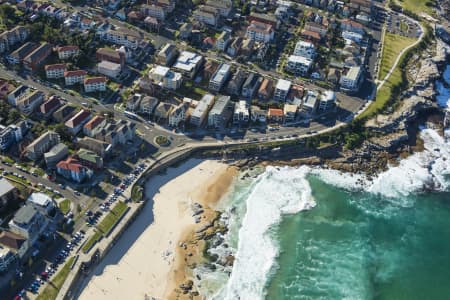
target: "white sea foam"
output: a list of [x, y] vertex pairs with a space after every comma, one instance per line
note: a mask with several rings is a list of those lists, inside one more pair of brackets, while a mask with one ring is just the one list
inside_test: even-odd
[[226, 286], [218, 294], [215, 299], [230, 299], [253, 300], [262, 299], [264, 295], [264, 287], [271, 270], [274, 266], [278, 251], [277, 246], [270, 234], [270, 228], [279, 223], [283, 214], [293, 214], [303, 210], [311, 209], [315, 204], [312, 198], [310, 188], [306, 178], [309, 168], [303, 167], [295, 169], [286, 167], [282, 168], [268, 167], [266, 171], [256, 180], [252, 187], [252, 191], [247, 200], [247, 210], [242, 223], [242, 227], [239, 231], [239, 242], [235, 260], [230, 278]]

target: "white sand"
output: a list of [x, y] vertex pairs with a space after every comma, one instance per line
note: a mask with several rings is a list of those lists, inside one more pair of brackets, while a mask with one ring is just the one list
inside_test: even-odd
[[153, 177], [146, 185], [147, 196], [154, 195], [154, 220], [152, 224], [152, 206], [149, 202], [143, 211], [106, 257], [94, 271], [94, 275], [81, 293], [79, 299], [83, 300], [116, 299], [143, 299], [147, 296], [162, 300], [169, 285], [168, 278], [174, 259], [174, 252], [183, 232], [190, 226], [194, 224], [190, 204], [196, 201], [199, 193], [194, 192], [205, 188], [206, 184], [226, 171], [228, 166], [216, 161], [202, 161], [192, 159], [179, 167], [167, 169], [167, 174]]

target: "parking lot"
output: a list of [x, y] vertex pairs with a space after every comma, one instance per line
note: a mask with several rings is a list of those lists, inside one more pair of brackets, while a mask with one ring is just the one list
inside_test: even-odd
[[388, 13], [386, 20], [387, 27], [387, 31], [391, 33], [396, 34], [407, 37], [413, 38], [417, 38], [421, 35], [421, 30], [419, 26], [414, 22], [404, 17], [394, 13]]

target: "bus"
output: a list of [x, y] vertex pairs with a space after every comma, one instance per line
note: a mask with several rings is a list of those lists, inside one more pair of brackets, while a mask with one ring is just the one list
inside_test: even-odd
[[137, 114], [136, 116], [136, 114], [129, 111], [124, 111], [125, 116], [131, 119], [138, 120], [139, 118]]

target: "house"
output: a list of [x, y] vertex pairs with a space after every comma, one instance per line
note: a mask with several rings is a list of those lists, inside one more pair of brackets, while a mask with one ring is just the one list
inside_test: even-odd
[[301, 56], [294, 55], [290, 55], [287, 62], [286, 66], [286, 70], [293, 72], [294, 74], [298, 74], [302, 76], [306, 76], [311, 68], [313, 63], [311, 59]]
[[257, 96], [259, 100], [263, 101], [267, 101], [272, 98], [271, 97], [273, 93], [274, 89], [273, 82], [272, 80], [268, 78], [264, 78], [259, 88]]
[[0, 211], [4, 211], [9, 205], [14, 203], [18, 198], [19, 195], [18, 190], [15, 186], [10, 183], [6, 178], [1, 178], [0, 181]]
[[181, 87], [182, 81], [182, 77], [181, 73], [171, 71], [168, 67], [165, 67], [157, 65], [149, 71], [149, 77], [157, 84], [164, 88], [170, 89], [172, 90], [176, 90]]
[[11, 232], [18, 235], [24, 237], [27, 241], [29, 247], [34, 244], [42, 233], [47, 229], [48, 225], [48, 221], [46, 217], [34, 206], [27, 203], [19, 209], [14, 215], [13, 219], [10, 220], [8, 224]]
[[115, 50], [105, 48], [101, 48], [96, 51], [96, 59], [99, 61], [108, 61], [119, 64], [124, 68], [125, 64], [126, 58], [124, 54]]
[[264, 14], [253, 12], [252, 11], [248, 17], [247, 16], [247, 20], [250, 24], [251, 21], [256, 21], [262, 23], [264, 23], [270, 25], [274, 28], [278, 28], [280, 21], [273, 15], [264, 13]]
[[52, 51], [52, 47], [51, 45], [47, 43], [43, 43], [24, 58], [23, 61], [25, 68], [32, 71], [36, 71], [39, 66], [44, 62], [51, 53]]
[[273, 101], [284, 102], [290, 90], [292, 83], [289, 81], [281, 79], [279, 79], [275, 88], [274, 95], [273, 99], [275, 100]]
[[268, 111], [267, 117], [270, 123], [281, 123], [283, 122], [284, 112], [282, 109], [273, 108], [269, 108]]
[[305, 40], [310, 41], [313, 43], [317, 44], [318, 43], [321, 41], [321, 37], [319, 33], [312, 31], [304, 29], [303, 29], [300, 34], [300, 37]]
[[247, 28], [246, 33], [246, 37], [253, 40], [260, 42], [269, 43], [274, 37], [274, 30], [272, 25], [255, 21], [251, 21], [249, 26]]
[[85, 78], [84, 81], [84, 88], [86, 93], [97, 91], [106, 91], [106, 78], [104, 77], [92, 77], [90, 78]]
[[102, 157], [101, 157], [94, 152], [89, 150], [84, 149], [80, 149], [77, 153], [76, 155], [80, 162], [85, 166], [91, 169], [97, 170], [103, 168], [103, 161]]
[[233, 4], [232, 0], [207, 0], [206, 3], [207, 6], [212, 7], [218, 10], [219, 14], [224, 17], [228, 17], [232, 9], [233, 5]]
[[195, 77], [195, 75], [201, 66], [203, 62], [203, 57], [199, 54], [187, 51], [183, 51], [180, 55], [177, 60], [173, 66], [173, 68], [177, 70], [185, 76], [191, 79]]
[[306, 22], [304, 28], [305, 30], [318, 33], [320, 36], [322, 38], [326, 36], [328, 30], [329, 29], [321, 24], [314, 22]]
[[33, 51], [38, 47], [38, 44], [33, 42], [28, 42], [22, 45], [22, 46], [11, 53], [6, 57], [8, 62], [11, 64], [18, 64], [22, 63], [25, 58], [26, 57]]
[[68, 86], [76, 84], [83, 82], [87, 75], [87, 71], [83, 70], [76, 70], [72, 71], [66, 71], [64, 74], [65, 84]]
[[49, 216], [53, 214], [55, 210], [55, 204], [52, 198], [48, 195], [44, 193], [38, 192], [33, 192], [27, 199], [27, 204], [30, 204], [37, 208], [43, 214], [47, 216]]
[[57, 173], [61, 175], [67, 179], [80, 183], [87, 179], [91, 178], [93, 174], [92, 170], [82, 165], [80, 161], [72, 157], [68, 157], [70, 158], [61, 161], [56, 165]]
[[231, 33], [227, 31], [223, 31], [219, 36], [216, 41], [216, 48], [221, 51], [225, 51], [231, 41]]
[[83, 132], [86, 136], [91, 137], [93, 137], [101, 131], [101, 130], [106, 124], [106, 118], [102, 116], [98, 115], [96, 115], [86, 123], [83, 127]]
[[211, 78], [209, 82], [209, 90], [213, 91], [214, 92], [218, 92], [221, 90], [225, 83], [228, 79], [231, 73], [231, 66], [228, 64], [222, 63]]
[[320, 95], [319, 100], [319, 107], [318, 105], [319, 110], [324, 111], [328, 110], [336, 106], [336, 94], [334, 91], [328, 90], [327, 90]]
[[228, 94], [235, 95], [240, 95], [241, 89], [247, 76], [246, 72], [240, 69], [237, 70], [237, 71], [232, 77], [227, 86], [226, 90]]
[[69, 150], [67, 146], [63, 143], [58, 143], [49, 150], [48, 152], [44, 153], [44, 159], [46, 163], [47, 168], [51, 168], [56, 166], [57, 163], [63, 159], [69, 154]]
[[140, 113], [148, 116], [152, 115], [154, 110], [157, 106], [159, 102], [159, 101], [157, 98], [148, 96], [146, 96], [141, 100], [140, 107]]
[[64, 64], [53, 64], [49, 65], [45, 65], [44, 69], [45, 69], [47, 79], [57, 79], [62, 78], [64, 77], [64, 73], [66, 69], [66, 65]]
[[40, 112], [44, 115], [49, 115], [51, 114], [63, 104], [62, 100], [58, 97], [54, 95], [53, 95], [40, 105]]
[[78, 141], [78, 145], [82, 148], [90, 150], [94, 152], [100, 156], [100, 157], [104, 158], [109, 155], [112, 149], [112, 145], [108, 143], [101, 141], [100, 140], [88, 137], [84, 137], [83, 139], [79, 139]]
[[10, 260], [12, 258], [7, 256], [12, 255], [4, 252], [3, 250], [2, 260], [2, 264], [6, 271], [9, 267], [16, 259], [21, 260], [23, 259], [28, 251], [30, 245], [29, 244], [26, 238], [20, 235], [14, 233], [10, 231], [5, 230], [0, 233], [0, 246], [4, 249], [6, 249], [14, 255], [14, 261]]
[[164, 66], [171, 66], [177, 57], [178, 55], [178, 51], [175, 45], [167, 43], [158, 53], [156, 57], [156, 63], [157, 63]]
[[185, 122], [186, 122], [188, 117], [189, 117], [188, 110], [189, 112], [189, 104], [187, 103], [180, 103], [179, 105], [172, 109], [172, 110], [169, 116], [169, 126], [174, 127], [178, 127], [180, 123]]
[[52, 117], [56, 122], [60, 123], [64, 122], [69, 118], [75, 113], [76, 107], [68, 104], [65, 104], [54, 112], [52, 115]]
[[157, 121], [168, 120], [169, 118], [170, 112], [171, 114], [172, 109], [174, 109], [174, 105], [170, 103], [162, 102], [160, 102], [154, 111], [154, 117]]
[[238, 55], [240, 51], [242, 46], [243, 40], [241, 37], [236, 37], [231, 43], [227, 50], [227, 54], [232, 57], [234, 57]]
[[283, 107], [283, 114], [284, 122], [291, 122], [295, 121], [297, 114], [298, 106], [294, 104], [289, 104], [285, 103]]
[[318, 97], [317, 92], [310, 90], [308, 90], [305, 95], [302, 107], [302, 114], [306, 116], [307, 117], [309, 117], [315, 114], [317, 110], [318, 104]]
[[219, 21], [220, 15], [220, 11], [216, 8], [210, 6], [204, 5], [200, 5], [193, 13], [193, 18], [200, 23], [206, 24], [212, 26], [217, 26]]
[[213, 95], [209, 94], [205, 94], [199, 102], [192, 113], [190, 119], [190, 124], [199, 127], [202, 125], [210, 109], [211, 109], [214, 104], [215, 98]]
[[313, 43], [305, 41], [300, 41], [298, 42], [297, 42], [294, 50], [293, 55], [300, 56], [310, 59], [314, 59], [316, 55], [316, 49]]
[[265, 123], [267, 119], [267, 110], [261, 109], [260, 107], [256, 106], [252, 106], [251, 109], [251, 119], [254, 123], [255, 122]]
[[58, 53], [58, 58], [62, 60], [65, 60], [79, 55], [80, 51], [79, 47], [75, 45], [69, 45], [65, 46], [61, 46], [56, 48], [56, 52]]
[[249, 108], [248, 104], [246, 100], [241, 100], [235, 105], [234, 109], [233, 118], [233, 123], [235, 124], [242, 123], [246, 123], [248, 122], [250, 117]]
[[71, 118], [65, 122], [65, 125], [68, 130], [72, 135], [76, 135], [91, 118], [91, 114], [89, 110], [82, 109], [76, 114]]
[[230, 96], [219, 96], [218, 98], [209, 112], [208, 117], [208, 126], [210, 127], [221, 128], [225, 127], [231, 115], [232, 102], [231, 101]]
[[120, 74], [122, 69], [120, 64], [108, 61], [104, 60], [106, 61], [101, 61], [97, 66], [97, 72], [108, 77], [113, 78], [117, 78]]
[[357, 66], [358, 67], [352, 67], [348, 69], [343, 73], [342, 74], [339, 82], [341, 91], [352, 93], [357, 92], [359, 89], [363, 80], [362, 70], [361, 67]]
[[342, 31], [347, 31], [357, 33], [361, 35], [364, 35], [365, 33], [364, 26], [361, 24], [353, 20], [349, 19], [345, 19], [341, 21], [341, 27]]
[[261, 83], [262, 79], [258, 74], [254, 73], [250, 73], [242, 87], [242, 91], [241, 93], [242, 97], [249, 98], [249, 99], [253, 98]]

